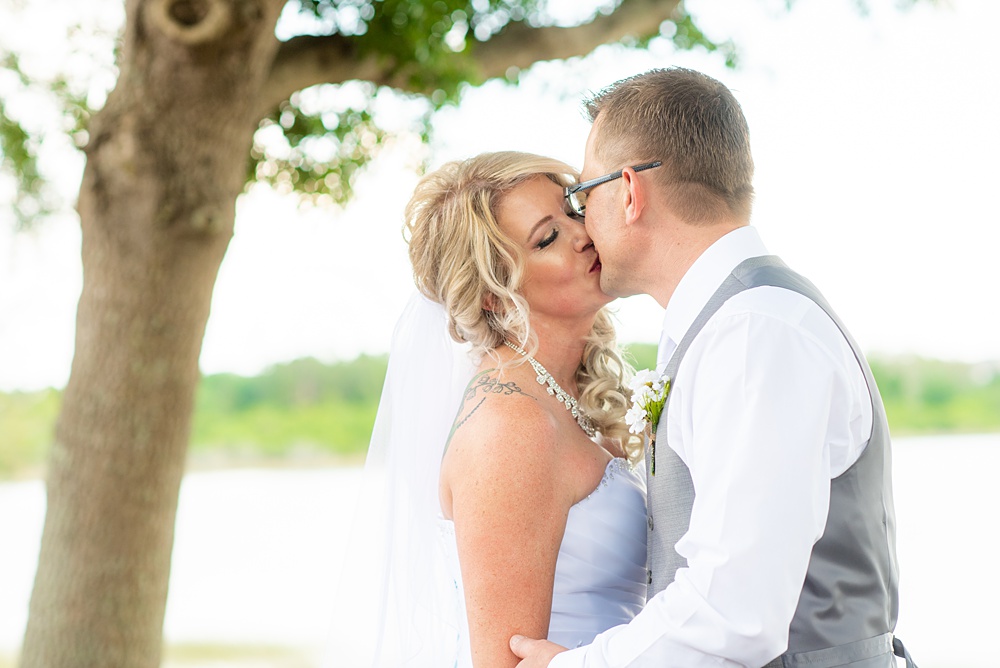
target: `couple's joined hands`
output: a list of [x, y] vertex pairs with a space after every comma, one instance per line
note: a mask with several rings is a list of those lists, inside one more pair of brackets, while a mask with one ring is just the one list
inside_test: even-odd
[[546, 640], [531, 639], [520, 635], [515, 635], [510, 640], [510, 647], [512, 652], [521, 659], [516, 668], [546, 668], [554, 656], [567, 650], [566, 648]]

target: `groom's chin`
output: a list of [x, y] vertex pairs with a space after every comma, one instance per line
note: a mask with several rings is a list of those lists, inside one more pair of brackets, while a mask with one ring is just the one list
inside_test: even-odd
[[600, 288], [603, 293], [611, 299], [623, 298], [642, 293], [640, 291], [630, 290], [615, 279], [614, 275], [609, 273], [605, 264], [602, 268], [602, 272], [600, 278]]

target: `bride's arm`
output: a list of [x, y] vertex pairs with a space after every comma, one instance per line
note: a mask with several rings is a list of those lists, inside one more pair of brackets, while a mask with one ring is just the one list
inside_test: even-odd
[[519, 661], [509, 648], [508, 640], [515, 632], [545, 638], [548, 632], [556, 561], [573, 495], [562, 481], [566, 477], [558, 475], [557, 434], [551, 419], [531, 396], [515, 396], [493, 397], [453, 435], [442, 472], [450, 496], [468, 616], [473, 663], [476, 668], [513, 667]]

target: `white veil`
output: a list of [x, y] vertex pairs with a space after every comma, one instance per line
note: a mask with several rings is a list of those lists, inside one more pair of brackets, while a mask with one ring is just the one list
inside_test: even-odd
[[355, 668], [374, 666], [454, 666], [462, 614], [454, 580], [449, 572], [439, 537], [439, 471], [444, 448], [464, 391], [475, 370], [468, 346], [455, 343], [448, 334], [446, 315], [442, 307], [416, 292], [405, 308], [394, 331], [387, 372], [368, 453], [335, 613], [331, 655], [325, 665]]

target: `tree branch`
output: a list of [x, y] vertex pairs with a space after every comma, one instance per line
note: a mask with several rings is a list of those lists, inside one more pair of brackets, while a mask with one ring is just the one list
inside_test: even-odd
[[680, 0], [623, 0], [619, 8], [609, 15], [600, 15], [589, 23], [567, 28], [555, 27], [533, 28], [524, 23], [511, 23], [499, 34], [485, 42], [477, 43], [471, 53], [485, 79], [503, 76], [511, 67], [526, 68], [535, 62], [546, 60], [564, 59], [588, 54], [601, 44], [617, 42], [629, 36], [640, 37], [656, 34], [661, 23], [672, 16]]
[[[512, 67], [523, 69], [538, 61], [569, 58], [588, 54], [601, 44], [619, 41], [628, 36], [648, 36], [657, 32], [660, 24], [672, 15], [680, 0], [623, 0], [619, 8], [611, 14], [599, 16], [589, 23], [567, 28], [559, 27], [533, 28], [522, 22], [511, 23], [499, 34], [484, 42], [474, 44], [469, 55], [484, 79], [502, 76]], [[396, 63], [390, 59], [371, 56], [360, 59], [350, 37], [332, 35], [319, 37], [307, 36], [296, 37], [281, 44], [267, 81], [262, 88], [258, 109], [260, 117], [264, 117], [297, 90], [323, 83], [339, 83], [349, 80], [363, 80], [415, 93], [430, 94], [434, 88], [415, 90], [406, 73], [397, 71]]]
[[381, 85], [402, 87], [403, 82], [389, 80], [392, 69], [391, 61], [381, 63], [371, 56], [360, 60], [352, 38], [338, 34], [326, 36], [299, 36], [282, 43], [278, 50], [269, 75], [261, 90], [258, 109], [261, 118], [270, 113], [293, 93], [313, 85], [324, 83], [339, 83], [349, 80], [366, 80]]

